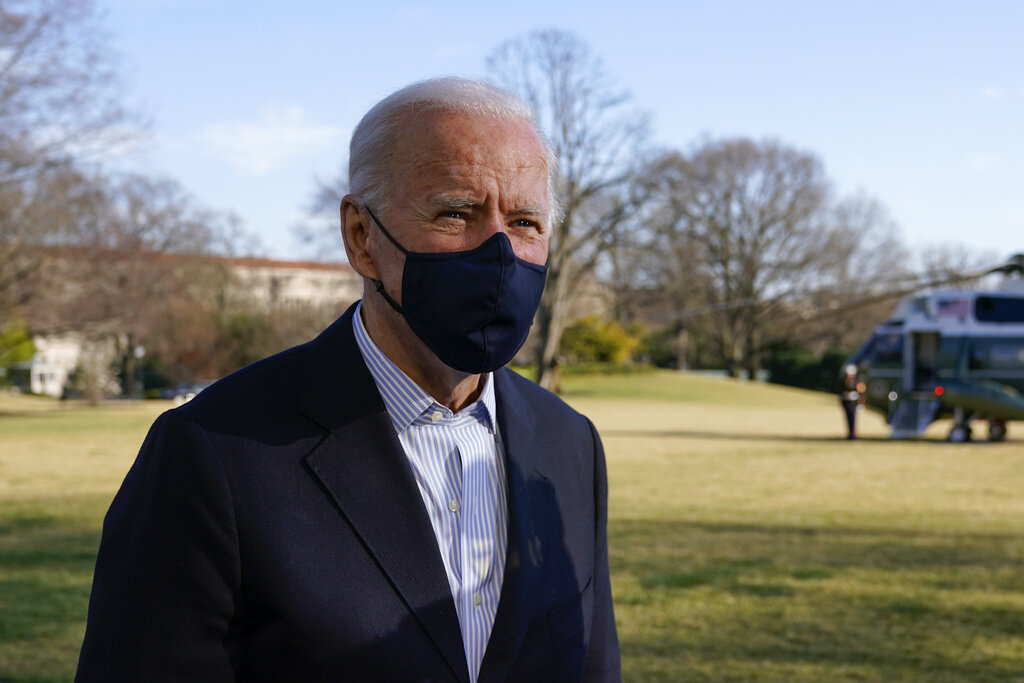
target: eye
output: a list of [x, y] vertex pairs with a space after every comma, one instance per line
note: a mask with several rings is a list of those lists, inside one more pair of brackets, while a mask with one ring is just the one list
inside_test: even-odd
[[525, 218], [520, 218], [513, 221], [512, 227], [519, 228], [532, 229], [539, 232], [543, 230], [541, 226], [537, 221]]
[[447, 210], [440, 213], [438, 217], [444, 218], [448, 218], [465, 221], [467, 218], [467, 214], [464, 212], [456, 210]]

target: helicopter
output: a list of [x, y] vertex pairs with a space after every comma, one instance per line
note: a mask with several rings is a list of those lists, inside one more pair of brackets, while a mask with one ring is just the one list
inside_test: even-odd
[[875, 329], [863, 346], [843, 364], [864, 388], [863, 400], [866, 407], [882, 414], [891, 428], [890, 439], [907, 439], [917, 437], [937, 419], [953, 418], [947, 440], [958, 443], [972, 441], [974, 420], [988, 421], [988, 441], [1005, 441], [1008, 421], [1024, 419], [1024, 254], [1016, 254], [1003, 265], [978, 273], [977, 277], [1001, 273], [1002, 281], [997, 287], [984, 291], [950, 288], [908, 297], [898, 303], [892, 315]]

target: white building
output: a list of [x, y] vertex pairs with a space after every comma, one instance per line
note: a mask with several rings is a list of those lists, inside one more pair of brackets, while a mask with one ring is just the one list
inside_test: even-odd
[[322, 263], [303, 261], [286, 261], [256, 258], [230, 258], [233, 275], [238, 287], [237, 297], [252, 302], [262, 303], [269, 307], [295, 305], [331, 306], [336, 307], [346, 306], [361, 297], [362, 289], [362, 280], [346, 263]]
[[23, 366], [28, 372], [29, 391], [34, 394], [47, 395], [59, 397], [67, 384], [70, 375], [78, 364], [82, 351], [82, 341], [77, 334], [35, 336], [34, 343], [36, 352], [32, 360]]

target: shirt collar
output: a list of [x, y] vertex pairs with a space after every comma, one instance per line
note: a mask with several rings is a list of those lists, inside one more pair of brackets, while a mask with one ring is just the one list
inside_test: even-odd
[[[361, 319], [361, 301], [353, 314], [353, 328], [358, 347], [376, 385], [397, 432], [403, 432], [421, 415], [428, 411], [439, 409], [446, 415], [451, 416], [451, 411], [438, 403], [386, 356], [372, 340]], [[472, 404], [459, 411], [459, 415], [467, 414], [474, 415], [494, 434], [495, 428], [495, 400], [492, 373], [482, 375], [484, 384], [480, 397]]]

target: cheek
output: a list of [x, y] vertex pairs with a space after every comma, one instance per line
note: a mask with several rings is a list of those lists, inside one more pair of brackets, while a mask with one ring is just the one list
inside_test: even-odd
[[397, 293], [401, 291], [401, 286], [404, 263], [404, 258], [382, 235], [378, 233], [370, 239], [369, 250], [380, 279], [384, 282], [390, 294], [392, 289]]
[[513, 249], [517, 257], [522, 260], [539, 265], [543, 265], [546, 263], [548, 254], [548, 241], [545, 237], [527, 241], [519, 240], [513, 240]]

